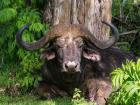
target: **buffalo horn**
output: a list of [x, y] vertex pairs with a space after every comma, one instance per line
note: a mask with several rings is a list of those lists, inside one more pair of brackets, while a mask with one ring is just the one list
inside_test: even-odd
[[105, 24], [110, 27], [110, 28], [112, 32], [112, 36], [106, 41], [100, 41], [97, 39], [92, 35], [93, 37], [92, 36], [91, 40], [96, 46], [97, 47], [101, 49], [106, 49], [110, 47], [115, 43], [117, 42], [119, 38], [119, 34], [117, 29], [113, 24], [105, 22], [102, 22]]

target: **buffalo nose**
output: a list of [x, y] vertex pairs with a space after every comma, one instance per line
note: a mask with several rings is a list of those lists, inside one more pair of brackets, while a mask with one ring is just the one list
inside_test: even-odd
[[78, 67], [78, 63], [77, 63], [73, 61], [68, 61], [70, 62], [65, 63], [65, 68], [68, 69], [73, 69], [73, 70], [77, 68]]

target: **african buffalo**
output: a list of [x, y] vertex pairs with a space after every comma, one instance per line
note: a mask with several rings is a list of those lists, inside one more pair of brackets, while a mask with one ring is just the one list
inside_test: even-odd
[[43, 65], [42, 72], [41, 72], [43, 80], [40, 82], [40, 86], [38, 88], [38, 94], [42, 96], [42, 97], [49, 98], [56, 96], [72, 96], [73, 92], [74, 89], [78, 87], [82, 90], [82, 92], [83, 96], [91, 101], [94, 101], [100, 105], [104, 105], [106, 102], [106, 100], [111, 92], [112, 88], [110, 77], [110, 74], [114, 68], [119, 67], [120, 67], [123, 62], [127, 59], [134, 59], [136, 58], [132, 55], [127, 53], [125, 53], [116, 48], [111, 47], [119, 38], [117, 29], [113, 24], [105, 22], [102, 22], [105, 24], [110, 27], [110, 28], [112, 32], [112, 37], [108, 38], [110, 39], [106, 41], [100, 41], [93, 36], [88, 30], [88, 29], [81, 25], [71, 24], [59, 24], [55, 26], [51, 27], [50, 31], [38, 41], [31, 44], [29, 44], [26, 42], [22, 40], [22, 34], [24, 30], [29, 28], [28, 24], [24, 26], [17, 32], [16, 39], [19, 45], [20, 45], [25, 49], [31, 51], [44, 47], [45, 47], [45, 50], [41, 53], [41, 58], [45, 60], [45, 64]]

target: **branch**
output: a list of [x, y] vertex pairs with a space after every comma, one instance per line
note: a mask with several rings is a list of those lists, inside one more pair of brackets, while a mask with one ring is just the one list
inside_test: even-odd
[[112, 17], [113, 19], [121, 23], [122, 24], [126, 25], [128, 28], [129, 29], [134, 29], [135, 28], [136, 30], [137, 27], [133, 25], [132, 26], [129, 24], [128, 24], [122, 20], [116, 17]]
[[131, 31], [125, 32], [118, 34], [121, 36], [125, 35], [134, 34], [134, 35], [138, 33], [138, 31], [137, 30], [133, 30]]
[[121, 22], [121, 23], [126, 25], [129, 26], [127, 23], [116, 17], [111, 17], [115, 20]]

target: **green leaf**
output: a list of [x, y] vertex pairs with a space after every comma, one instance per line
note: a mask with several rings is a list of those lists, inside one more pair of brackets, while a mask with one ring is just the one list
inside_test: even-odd
[[0, 23], [4, 23], [11, 20], [16, 17], [17, 13], [16, 9], [10, 8], [5, 8], [1, 10], [0, 11]]
[[118, 68], [112, 72], [112, 79], [113, 85], [117, 87], [118, 89], [119, 87], [119, 91], [116, 92], [111, 95], [113, 96], [111, 96], [114, 103], [117, 103], [114, 105], [137, 105], [136, 102], [137, 104], [140, 100], [140, 95], [139, 97], [140, 91], [140, 60], [139, 58], [137, 62], [127, 61], [123, 64], [121, 68]]
[[39, 32], [43, 30], [44, 26], [44, 25], [38, 22], [39, 23], [35, 23], [30, 26], [30, 30], [37, 32]]
[[11, 2], [11, 0], [0, 0], [0, 7], [4, 7], [8, 6]]

